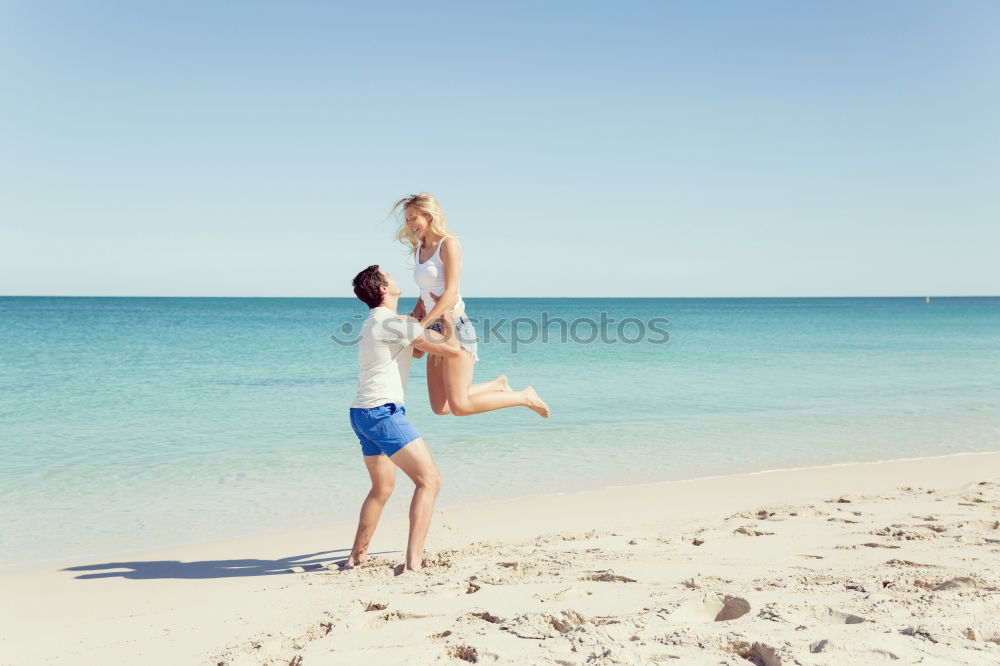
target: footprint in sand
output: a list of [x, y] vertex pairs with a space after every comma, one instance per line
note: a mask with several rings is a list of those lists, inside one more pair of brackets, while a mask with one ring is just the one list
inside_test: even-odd
[[528, 579], [540, 581], [550, 578], [558, 579], [561, 574], [562, 566], [548, 562], [541, 558], [530, 558], [526, 561], [506, 561], [498, 562], [478, 572], [475, 579], [493, 585], [504, 585], [520, 583]]
[[931, 568], [940, 568], [939, 565], [927, 564], [922, 564], [907, 560], [899, 559], [892, 559], [885, 562], [889, 566], [904, 567]]
[[446, 568], [452, 568], [454, 565], [454, 559], [456, 555], [461, 556], [460, 552], [453, 550], [449, 550], [447, 551], [441, 551], [429, 556], [424, 559], [424, 566]]
[[903, 529], [905, 526], [898, 524], [893, 525], [868, 532], [874, 535], [888, 537], [897, 540], [923, 540], [937, 538], [938, 535], [936, 531], [932, 529], [925, 532], [919, 532], [912, 530]]
[[776, 649], [763, 643], [756, 642], [737, 641], [732, 643], [724, 649], [751, 663], [766, 666], [782, 666], [782, 661], [778, 655]]
[[370, 630], [394, 621], [420, 619], [431, 617], [430, 615], [417, 614], [396, 610], [380, 615], [372, 620], [369, 625]]
[[591, 623], [588, 618], [572, 610], [567, 609], [555, 614], [541, 613], [526, 613], [518, 616], [501, 625], [500, 629], [524, 639], [540, 640], [562, 636], [574, 629]]
[[706, 595], [700, 598], [692, 599], [682, 604], [672, 612], [671, 616], [681, 620], [708, 622], [717, 622], [728, 621], [745, 616], [751, 609], [749, 602], [742, 598], [728, 595], [720, 597]]
[[[302, 649], [312, 642], [328, 635], [334, 630], [336, 620], [315, 623], [297, 636], [267, 634], [258, 638], [251, 640], [244, 647], [230, 648], [213, 663], [226, 663], [238, 656], [246, 657], [252, 655], [253, 663], [258, 663], [261, 657], [277, 657]], [[287, 655], [281, 663], [301, 664], [301, 657], [297, 655], [287, 662]], [[236, 663], [250, 663], [239, 658]], [[341, 624], [335, 628], [341, 629], [345, 626]]]
[[607, 582], [616, 582], [635, 583], [637, 580], [615, 574], [609, 570], [604, 570], [578, 578], [582, 581]]
[[938, 638], [926, 629], [920, 626], [908, 626], [899, 631], [901, 635], [923, 639], [935, 644], [940, 642]]
[[929, 523], [924, 523], [913, 526], [916, 527], [926, 529], [938, 534], [946, 532], [948, 528], [942, 525], [938, 525]]
[[973, 578], [969, 577], [955, 577], [939, 584], [930, 589], [934, 591], [958, 591], [979, 589], [981, 587], [980, 583]]
[[956, 529], [969, 530], [993, 531], [1000, 529], [1000, 521], [992, 520], [970, 520], [960, 522], [955, 525]]
[[681, 584], [688, 589], [700, 589], [708, 587], [732, 584], [732, 580], [709, 575], [699, 575], [682, 581]]
[[466, 645], [455, 645], [447, 647], [446, 652], [449, 657], [453, 659], [457, 659], [472, 663], [479, 663], [480, 659], [479, 651], [474, 647]]
[[503, 618], [494, 615], [487, 611], [483, 610], [484, 611], [471, 611], [465, 614], [466, 616], [482, 620], [492, 624], [498, 624], [504, 622]]
[[757, 617], [766, 620], [774, 622], [786, 622], [779, 609], [778, 604], [772, 603], [768, 603], [761, 607], [757, 614]]
[[871, 548], [899, 549], [902, 547], [892, 544], [883, 544], [875, 542], [868, 542], [861, 544], [861, 546]]
[[757, 537], [758, 536], [774, 535], [774, 532], [761, 531], [756, 529], [754, 525], [745, 525], [734, 530], [734, 534], [738, 534]]
[[778, 517], [776, 512], [765, 508], [754, 511], [745, 511], [731, 515], [725, 518], [725, 520], [730, 520], [738, 518], [746, 519], [767, 520], [782, 520], [782, 518]]
[[961, 633], [964, 637], [972, 641], [981, 641], [1000, 645], [1000, 624], [984, 628], [980, 627], [968, 627]]
[[809, 575], [803, 575], [798, 577], [796, 582], [801, 586], [808, 587], [821, 586], [823, 587], [837, 584], [840, 580], [832, 576], [821, 574], [813, 574]]
[[814, 654], [823, 654], [830, 658], [836, 656], [837, 660], [830, 663], [852, 663], [869, 665], [870, 664], [896, 662], [901, 658], [891, 651], [878, 648], [871, 648], [864, 645], [850, 644], [844, 644], [823, 639], [810, 644], [809, 651]]
[[447, 637], [452, 635], [452, 631], [448, 630], [427, 636], [427, 640], [439, 640]]
[[838, 611], [828, 607], [813, 613], [813, 617], [816, 622], [820, 624], [830, 625], [849, 624], [859, 624], [869, 621], [862, 617], [848, 612]]
[[841, 503], [843, 504], [857, 502], [860, 498], [856, 496], [846, 495], [848, 496], [842, 496], [836, 499], [825, 500], [826, 503]]

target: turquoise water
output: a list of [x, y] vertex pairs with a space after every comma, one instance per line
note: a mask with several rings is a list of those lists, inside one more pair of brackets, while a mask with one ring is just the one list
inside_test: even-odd
[[[423, 362], [414, 363], [407, 403], [409, 414], [430, 445], [445, 478], [440, 505], [490, 501], [533, 493], [560, 492], [745, 471], [1000, 449], [1000, 298], [910, 298], [846, 299], [467, 299], [468, 315], [481, 320], [477, 382], [505, 371], [516, 388], [531, 382], [554, 410], [548, 422], [521, 408], [462, 418], [433, 416], [427, 405]], [[0, 299], [0, 568], [81, 562], [151, 548], [323, 524], [355, 516], [368, 485], [357, 444], [346, 417], [356, 380], [356, 347], [335, 344], [330, 334], [347, 337], [368, 311], [354, 299], [10, 298]], [[640, 343], [559, 341], [558, 325], [549, 326], [549, 340], [510, 346], [510, 325], [487, 333], [483, 320], [561, 318], [568, 322], [599, 321], [602, 311], [610, 320], [666, 318], [669, 338], [649, 329]], [[401, 480], [391, 511], [404, 512], [409, 485]], [[643, 331], [633, 322], [622, 330], [633, 341]], [[591, 326], [574, 323], [577, 338], [590, 336]], [[515, 327], [526, 339], [533, 325], [523, 322]]]

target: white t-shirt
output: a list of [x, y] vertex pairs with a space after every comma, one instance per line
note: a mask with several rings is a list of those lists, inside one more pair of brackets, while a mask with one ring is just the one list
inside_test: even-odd
[[398, 315], [386, 307], [380, 306], [372, 309], [368, 318], [362, 326], [359, 348], [359, 371], [357, 392], [352, 408], [373, 408], [390, 402], [403, 403], [412, 354], [411, 342], [422, 334], [423, 330], [418, 321], [411, 317]]

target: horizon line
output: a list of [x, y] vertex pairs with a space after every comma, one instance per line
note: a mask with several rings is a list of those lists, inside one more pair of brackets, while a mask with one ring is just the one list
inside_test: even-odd
[[[462, 297], [466, 300], [489, 299], [546, 300], [559, 299], [604, 299], [627, 300], [654, 299], [821, 299], [841, 299], [845, 298], [860, 299], [904, 299], [981, 298], [999, 298], [1000, 294], [953, 294], [945, 295], [923, 294], [907, 294], [903, 295], [830, 295], [826, 296], [806, 295], [760, 296], [538, 296], [486, 296]], [[267, 299], [275, 300], [282, 299], [308, 299], [312, 300], [323, 299], [336, 300], [343, 299], [358, 300], [355, 296], [242, 296], [216, 295], [84, 295], [48, 294], [0, 294], [0, 298], [111, 298], [134, 299], [148, 298], [159, 299]], [[416, 299], [420, 296], [402, 296], [400, 300], [412, 298]]]

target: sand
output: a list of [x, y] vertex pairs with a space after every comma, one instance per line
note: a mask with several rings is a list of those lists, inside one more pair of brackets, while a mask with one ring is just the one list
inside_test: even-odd
[[[438, 511], [428, 541], [429, 566], [420, 572], [394, 576], [405, 541], [405, 518], [385, 521], [373, 541], [373, 558], [366, 566], [343, 573], [321, 565], [346, 554], [355, 525], [339, 524], [320, 530], [258, 537], [65, 570], [18, 573], [0, 577], [0, 664], [197, 664], [314, 666], [318, 664], [824, 664], [1000, 664], [1000, 452], [768, 472], [550, 496]], [[402, 479], [396, 492], [410, 492]]]

